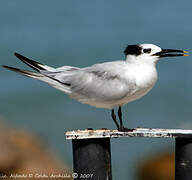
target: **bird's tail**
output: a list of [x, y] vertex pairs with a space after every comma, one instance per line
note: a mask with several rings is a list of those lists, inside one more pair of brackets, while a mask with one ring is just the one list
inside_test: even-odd
[[4, 65], [1, 67], [3, 67], [10, 70], [21, 74], [35, 79], [41, 80], [44, 81], [42, 80], [43, 76], [42, 74], [29, 71], [16, 68]]
[[15, 53], [15, 56], [27, 65], [31, 67], [32, 68], [38, 72], [34, 72], [20, 69], [17, 68], [4, 65], [2, 66], [5, 68], [10, 70], [21, 74], [25, 76], [29, 77], [45, 82], [54, 87], [66, 93], [70, 93], [70, 91], [68, 86], [69, 85], [62, 82], [61, 82], [57, 79], [48, 75], [45, 74], [48, 74], [44, 72], [55, 72], [56, 70], [56, 69], [46, 65], [44, 65], [36, 61], [29, 59], [28, 58], [21, 55], [17, 53]]
[[16, 57], [26, 64], [27, 65], [31, 67], [32, 68], [38, 72], [33, 72], [29, 71], [16, 68], [4, 65], [2, 66], [5, 68], [10, 70], [21, 74], [32, 78], [47, 82], [45, 77], [44, 76], [41, 72], [42, 71], [48, 71], [50, 72], [55, 71], [55, 68], [50, 67], [46, 65], [40, 64], [39, 62], [32, 60], [17, 53], [14, 53]]
[[49, 66], [45, 65], [33, 60], [23, 56], [17, 53], [14, 53], [14, 55], [24, 63], [32, 68], [38, 72], [43, 71], [41, 70], [48, 71], [55, 71], [55, 68], [53, 68]]

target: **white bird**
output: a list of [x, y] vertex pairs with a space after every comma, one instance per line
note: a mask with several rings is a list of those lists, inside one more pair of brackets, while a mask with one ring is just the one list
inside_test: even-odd
[[[95, 107], [112, 109], [112, 117], [119, 131], [129, 131], [130, 129], [124, 127], [122, 117], [121, 106], [140, 98], [149, 92], [156, 83], [158, 75], [157, 76], [156, 64], [159, 59], [163, 57], [183, 56], [187, 56], [187, 51], [171, 49], [163, 49], [153, 44], [139, 44], [135, 45], [128, 45], [124, 51], [126, 59], [122, 60], [102, 63], [83, 68], [68, 66], [64, 66], [57, 68], [50, 67], [48, 66], [27, 58], [15, 52], [15, 56], [32, 68], [38, 72], [33, 72], [19, 69], [7, 66], [2, 66], [8, 69], [29, 77], [40, 80], [47, 83], [51, 86], [62, 91], [82, 103], [88, 104]], [[115, 107], [119, 107], [118, 114], [120, 125], [117, 121], [114, 111]]]

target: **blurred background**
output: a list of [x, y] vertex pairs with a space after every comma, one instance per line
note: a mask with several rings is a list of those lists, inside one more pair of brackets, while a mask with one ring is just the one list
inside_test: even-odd
[[[66, 65], [82, 67], [105, 61], [124, 59], [123, 51], [127, 44], [146, 43], [153, 43], [164, 48], [183, 49], [191, 52], [192, 33], [192, 14], [191, 9], [192, 1], [168, 1], [164, 0], [158, 1], [140, 1], [120, 0], [92, 1], [86, 0], [80, 1], [52, 0], [32, 1], [18, 0], [20, 1], [2, 1], [0, 8], [0, 64], [29, 69], [12, 54], [16, 52], [45, 64], [55, 67]], [[42, 140], [48, 149], [59, 157], [60, 161], [72, 169], [72, 150], [70, 141], [65, 140], [64, 133], [69, 130], [91, 128], [115, 128], [109, 110], [99, 109], [81, 104], [71, 99], [61, 92], [43, 83], [0, 68], [0, 116], [3, 122], [14, 128], [23, 129], [33, 134]], [[192, 73], [191, 69], [192, 65], [191, 57], [183, 57], [162, 59], [158, 64], [159, 80], [151, 92], [141, 99], [123, 107], [124, 123], [130, 128], [138, 127], [157, 128], [192, 128], [191, 118], [192, 114]], [[172, 154], [174, 147], [174, 141], [170, 139], [132, 138], [112, 139], [112, 164], [113, 178], [133, 180], [142, 178], [138, 175], [140, 164], [148, 157], [163, 152]]]

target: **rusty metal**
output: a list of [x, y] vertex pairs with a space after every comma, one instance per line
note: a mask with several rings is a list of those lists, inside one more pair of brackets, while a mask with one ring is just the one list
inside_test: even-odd
[[186, 137], [191, 137], [192, 135], [192, 130], [180, 129], [161, 129], [143, 128], [137, 128], [132, 131], [128, 132], [121, 132], [117, 130], [109, 130], [105, 129], [95, 130], [78, 130], [70, 131], [66, 132], [66, 139], [80, 139], [99, 138], [108, 138], [127, 137], [148, 137], [167, 138]]
[[101, 139], [76, 139], [72, 140], [73, 150], [73, 160], [74, 172], [78, 177], [74, 178], [76, 179], [99, 180], [97, 179], [106, 180], [112, 180], [111, 163], [110, 139], [111, 138], [103, 138]]
[[95, 130], [90, 129], [84, 130], [80, 130], [70, 131], [66, 132], [66, 139], [72, 139], [73, 147], [74, 166], [74, 170], [78, 175], [78, 179], [82, 179], [81, 175], [92, 175], [92, 177], [85, 177], [84, 179], [96, 180], [100, 179], [105, 180], [112, 180], [111, 169], [111, 161], [110, 142], [110, 138], [115, 137], [142, 137], [175, 138], [176, 143], [175, 148], [175, 180], [192, 180], [192, 130], [180, 129], [165, 129], [137, 128], [132, 131], [128, 132], [120, 132], [117, 130], [109, 130], [105, 129]]
[[192, 180], [192, 138], [176, 138], [175, 155], [175, 180]]

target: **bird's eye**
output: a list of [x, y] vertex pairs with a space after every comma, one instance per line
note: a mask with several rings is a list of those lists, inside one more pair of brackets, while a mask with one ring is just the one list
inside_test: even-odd
[[143, 49], [143, 52], [146, 53], [150, 53], [151, 51], [151, 49], [149, 48], [147, 49]]

